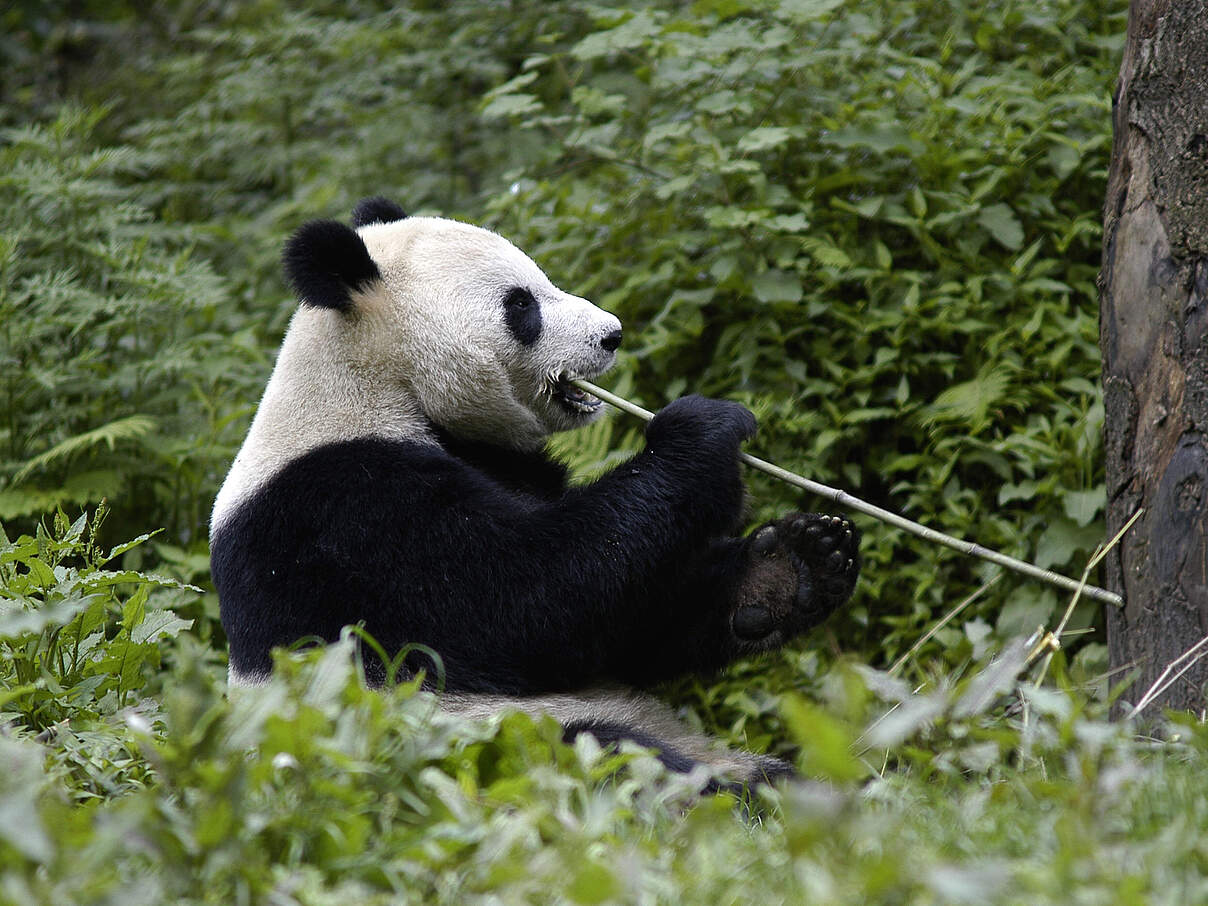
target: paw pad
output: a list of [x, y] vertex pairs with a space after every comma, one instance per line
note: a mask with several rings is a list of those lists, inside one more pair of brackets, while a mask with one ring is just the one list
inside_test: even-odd
[[815, 587], [814, 591], [827, 599], [824, 604], [832, 609], [848, 597], [854, 587], [859, 568], [859, 532], [851, 522], [844, 517], [819, 514], [797, 513], [765, 526], [757, 532], [753, 545], [767, 556], [771, 547], [769, 537], [774, 532], [778, 547], [796, 558], [809, 574], [808, 578]]

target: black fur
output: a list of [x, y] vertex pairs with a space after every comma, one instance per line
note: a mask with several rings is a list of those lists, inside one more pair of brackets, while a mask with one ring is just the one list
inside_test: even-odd
[[529, 290], [521, 287], [515, 287], [508, 292], [503, 301], [505, 322], [511, 333], [522, 346], [532, 346], [540, 336], [542, 328], [542, 319], [540, 305]]
[[[713, 671], [741, 654], [765, 649], [824, 617], [849, 595], [855, 576], [855, 532], [843, 519], [829, 524], [824, 553], [812, 554], [820, 539], [775, 523], [749, 538], [736, 538], [743, 500], [737, 449], [755, 430], [754, 418], [737, 404], [692, 396], [666, 406], [647, 427], [647, 449], [588, 486], [566, 487], [564, 469], [544, 456], [443, 439], [445, 446], [367, 438], [321, 447], [295, 460], [227, 515], [212, 539], [212, 566], [233, 667], [247, 675], [268, 672], [271, 648], [311, 635], [334, 641], [343, 625], [359, 621], [392, 654], [413, 641], [428, 645], [442, 655], [448, 690], [528, 694], [575, 690], [608, 681], [643, 687], [691, 671]], [[766, 607], [772, 614], [763, 640], [735, 634], [732, 623], [739, 608]], [[831, 588], [831, 553], [838, 551], [840, 583]], [[405, 665], [412, 670], [431, 666], [417, 654]]]
[[388, 223], [404, 219], [408, 216], [398, 204], [382, 196], [375, 196], [361, 200], [355, 207], [352, 214], [352, 223], [354, 228], [377, 223]]
[[654, 750], [659, 761], [670, 770], [686, 774], [698, 764], [693, 758], [677, 750], [659, 738], [623, 724], [608, 721], [590, 720], [569, 722], [564, 728], [563, 739], [569, 743], [582, 733], [593, 736], [602, 747], [617, 746], [623, 741], [631, 741], [642, 747]]
[[365, 288], [382, 276], [359, 235], [351, 227], [333, 220], [316, 220], [303, 224], [286, 244], [283, 256], [284, 269], [289, 282], [303, 302], [314, 306], [346, 311], [352, 306], [351, 293]]

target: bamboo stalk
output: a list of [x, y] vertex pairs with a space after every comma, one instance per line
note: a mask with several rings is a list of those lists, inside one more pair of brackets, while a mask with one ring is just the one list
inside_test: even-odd
[[[771, 463], [745, 453], [740, 453], [740, 460], [749, 466], [799, 488], [829, 500], [841, 506], [864, 514], [934, 543], [989, 561], [1026, 576], [1072, 591], [1081, 590], [1082, 594], [1116, 606], [1123, 606], [1123, 597], [1105, 589], [1084, 584], [1063, 575], [1039, 567], [987, 548], [974, 542], [958, 539], [861, 500], [840, 489], [833, 488], [803, 477]], [[625, 412], [648, 421], [655, 417], [653, 413], [585, 380], [575, 379], [572, 384]]]

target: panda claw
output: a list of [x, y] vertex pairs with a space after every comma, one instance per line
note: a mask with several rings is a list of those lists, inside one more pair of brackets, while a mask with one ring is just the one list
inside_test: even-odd
[[756, 533], [751, 545], [754, 552], [763, 556], [768, 557], [773, 556], [777, 545], [777, 533], [774, 527], [769, 525], [761, 529]]

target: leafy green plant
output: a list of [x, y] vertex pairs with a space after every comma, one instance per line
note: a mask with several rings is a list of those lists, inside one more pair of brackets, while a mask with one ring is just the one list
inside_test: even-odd
[[[1009, 4], [784, 3], [634, 3], [624, 9], [519, 6], [506, 17], [473, 3], [454, 7], [354, 5], [292, 11], [283, 4], [170, 4], [145, 10], [114, 3], [108, 14], [154, 53], [138, 53], [100, 81], [63, 75], [82, 100], [104, 96], [103, 81], [131, 100], [89, 126], [108, 143], [102, 182], [156, 215], [137, 226], [167, 250], [183, 240], [222, 277], [202, 322], [144, 319], [148, 398], [124, 389], [62, 430], [22, 414], [8, 468], [23, 479], [0, 489], [0, 503], [32, 512], [59, 499], [88, 499], [121, 489], [150, 508], [124, 528], [163, 523], [180, 562], [200, 556], [206, 510], [268, 370], [270, 354], [292, 306], [278, 275], [279, 242], [306, 217], [346, 214], [357, 197], [385, 191], [409, 208], [488, 221], [535, 255], [557, 281], [616, 311], [626, 323], [626, 356], [610, 380], [652, 408], [689, 389], [743, 400], [758, 412], [763, 428], [752, 449], [802, 472], [945, 530], [1056, 568], [1073, 569], [1099, 541], [1102, 492], [1094, 278], [1108, 134], [1108, 92], [1123, 29], [1124, 5], [1055, 0], [1023, 11]], [[868, 525], [865, 583], [834, 637], [889, 661], [906, 649], [946, 599], [987, 578], [980, 566]], [[557, 450], [590, 473], [641, 443], [638, 427], [620, 424], [557, 442]], [[994, 590], [971, 613], [1006, 639], [1017, 621], [1000, 610], [1052, 611], [1057, 598], [1032, 589], [1027, 607]], [[809, 501], [755, 476], [756, 519]], [[126, 347], [92, 348], [68, 345], [65, 362], [109, 369]], [[82, 29], [100, 64], [118, 54], [90, 6]], [[209, 338], [170, 373], [162, 337]], [[59, 130], [74, 135], [61, 159], [73, 161], [90, 145], [86, 130]], [[24, 268], [61, 280], [58, 259], [33, 257]], [[132, 463], [151, 454], [162, 468], [150, 488]], [[50, 412], [38, 393], [8, 406], [21, 414]], [[81, 274], [124, 273], [128, 264], [87, 260]], [[27, 369], [35, 339], [18, 337], [16, 365]], [[85, 296], [71, 282], [65, 292], [79, 317]], [[143, 309], [178, 318], [180, 302]]]
[[0, 528], [0, 647], [3, 651], [3, 715], [32, 730], [48, 730], [57, 724], [110, 715], [126, 706], [160, 665], [160, 641], [192, 626], [192, 621], [180, 619], [174, 611], [153, 599], [153, 592], [169, 589], [200, 591], [168, 578], [134, 571], [104, 568], [151, 537], [147, 534], [104, 553], [97, 545], [97, 534], [106, 512], [102, 506], [90, 520], [86, 513], [71, 523], [60, 509], [49, 532], [39, 523], [36, 533], [10, 541]]
[[[0, 869], [5, 897], [17, 902], [322, 902], [351, 897], [366, 903], [611, 902], [1017, 902], [1114, 901], [1121, 896], [1194, 900], [1203, 878], [1195, 835], [1171, 832], [1208, 809], [1202, 782], [1208, 735], [1195, 719], [1170, 723], [1163, 746], [1135, 736], [1131, 724], [1104, 721], [1106, 703], [1085, 697], [1055, 660], [1059, 688], [1034, 688], [1024, 639], [1000, 653], [986, 651], [960, 675], [942, 677], [922, 692], [883, 672], [844, 665], [823, 673], [810, 700], [791, 694], [779, 706], [807, 779], [757, 797], [752, 815], [730, 795], [697, 798], [694, 781], [668, 774], [645, 752], [605, 753], [586, 736], [566, 747], [555, 724], [517, 715], [475, 724], [445, 714], [413, 683], [385, 692], [366, 691], [356, 674], [351, 637], [326, 649], [278, 656], [271, 683], [228, 699], [218, 666], [183, 632], [162, 642], [170, 654], [155, 698], [86, 733], [41, 733], [20, 727], [0, 738], [0, 813], [22, 818], [0, 824]], [[89, 791], [83, 775], [64, 770], [76, 757], [121, 764], [128, 782], [101, 790], [82, 806], [70, 800]], [[98, 645], [121, 649], [119, 636]], [[74, 531], [62, 524], [57, 544]]]
[[[178, 542], [195, 542], [206, 535], [207, 501], [239, 438], [230, 425], [232, 413], [246, 412], [257, 391], [264, 356], [237, 333], [238, 321], [225, 311], [227, 287], [209, 263], [190, 257], [186, 234], [153, 221], [118, 182], [132, 175], [133, 155], [129, 147], [95, 147], [89, 138], [104, 112], [68, 109], [52, 123], [9, 129], [0, 142], [0, 359], [0, 518], [10, 523], [59, 504], [97, 503], [105, 496], [144, 501], [135, 523], [152, 512]], [[126, 513], [118, 513], [119, 531], [127, 532]]]
[[[416, 209], [490, 223], [531, 253], [559, 283], [616, 311], [627, 324], [624, 356], [606, 384], [652, 408], [691, 390], [748, 403], [763, 425], [751, 451], [945, 530], [1075, 574], [1104, 535], [1095, 292], [1110, 99], [1127, 5], [1054, 0], [1037, 3], [655, 0], [616, 7], [538, 4], [318, 4], [89, 0], [58, 13], [22, 3], [2, 13], [0, 94], [0, 516], [19, 539], [0, 543], [0, 899], [15, 902], [868, 902], [1193, 902], [1203, 898], [1202, 824], [1208, 735], [1199, 720], [1172, 718], [1157, 735], [1105, 719], [1111, 695], [1095, 605], [1079, 603], [1049, 670], [1011, 641], [1055, 623], [1068, 605], [1051, 590], [1007, 579], [954, 607], [991, 577], [982, 565], [866, 524], [865, 575], [852, 608], [801, 644], [668, 689], [686, 716], [734, 742], [796, 759], [808, 779], [762, 797], [747, 814], [728, 796], [700, 800], [644, 752], [607, 753], [519, 715], [474, 725], [446, 716], [412, 684], [381, 694], [360, 686], [346, 645], [280, 657], [270, 685], [230, 701], [214, 597], [183, 586], [207, 584], [206, 513], [255, 405], [292, 304], [277, 272], [280, 241], [305, 218], [346, 215], [357, 197], [383, 192]], [[585, 477], [641, 444], [640, 426], [614, 418], [554, 445]], [[162, 524], [168, 532], [102, 552], [96, 522], [34, 516], [110, 495], [121, 502], [105, 529], [121, 540]], [[816, 502], [752, 475], [752, 520]]]
[[[689, 390], [739, 399], [754, 407], [763, 426], [752, 450], [891, 509], [1047, 565], [1071, 569], [1102, 540], [1099, 435], [1103, 414], [1097, 389], [1096, 292], [1099, 210], [1108, 145], [1106, 86], [1119, 45], [1123, 8], [1052, 2], [1023, 12], [1008, 4], [867, 5], [782, 2], [594, 11], [595, 31], [575, 44], [530, 54], [518, 76], [489, 93], [482, 114], [541, 137], [542, 156], [510, 174], [511, 185], [490, 203], [497, 224], [570, 285], [620, 314], [631, 338], [622, 378], [650, 408]], [[984, 569], [869, 525], [863, 589], [836, 636], [890, 659], [917, 638], [927, 617], [963, 584], [984, 582]], [[817, 507], [756, 476], [757, 519], [792, 505]], [[1007, 592], [997, 589], [974, 609], [992, 624]]]

